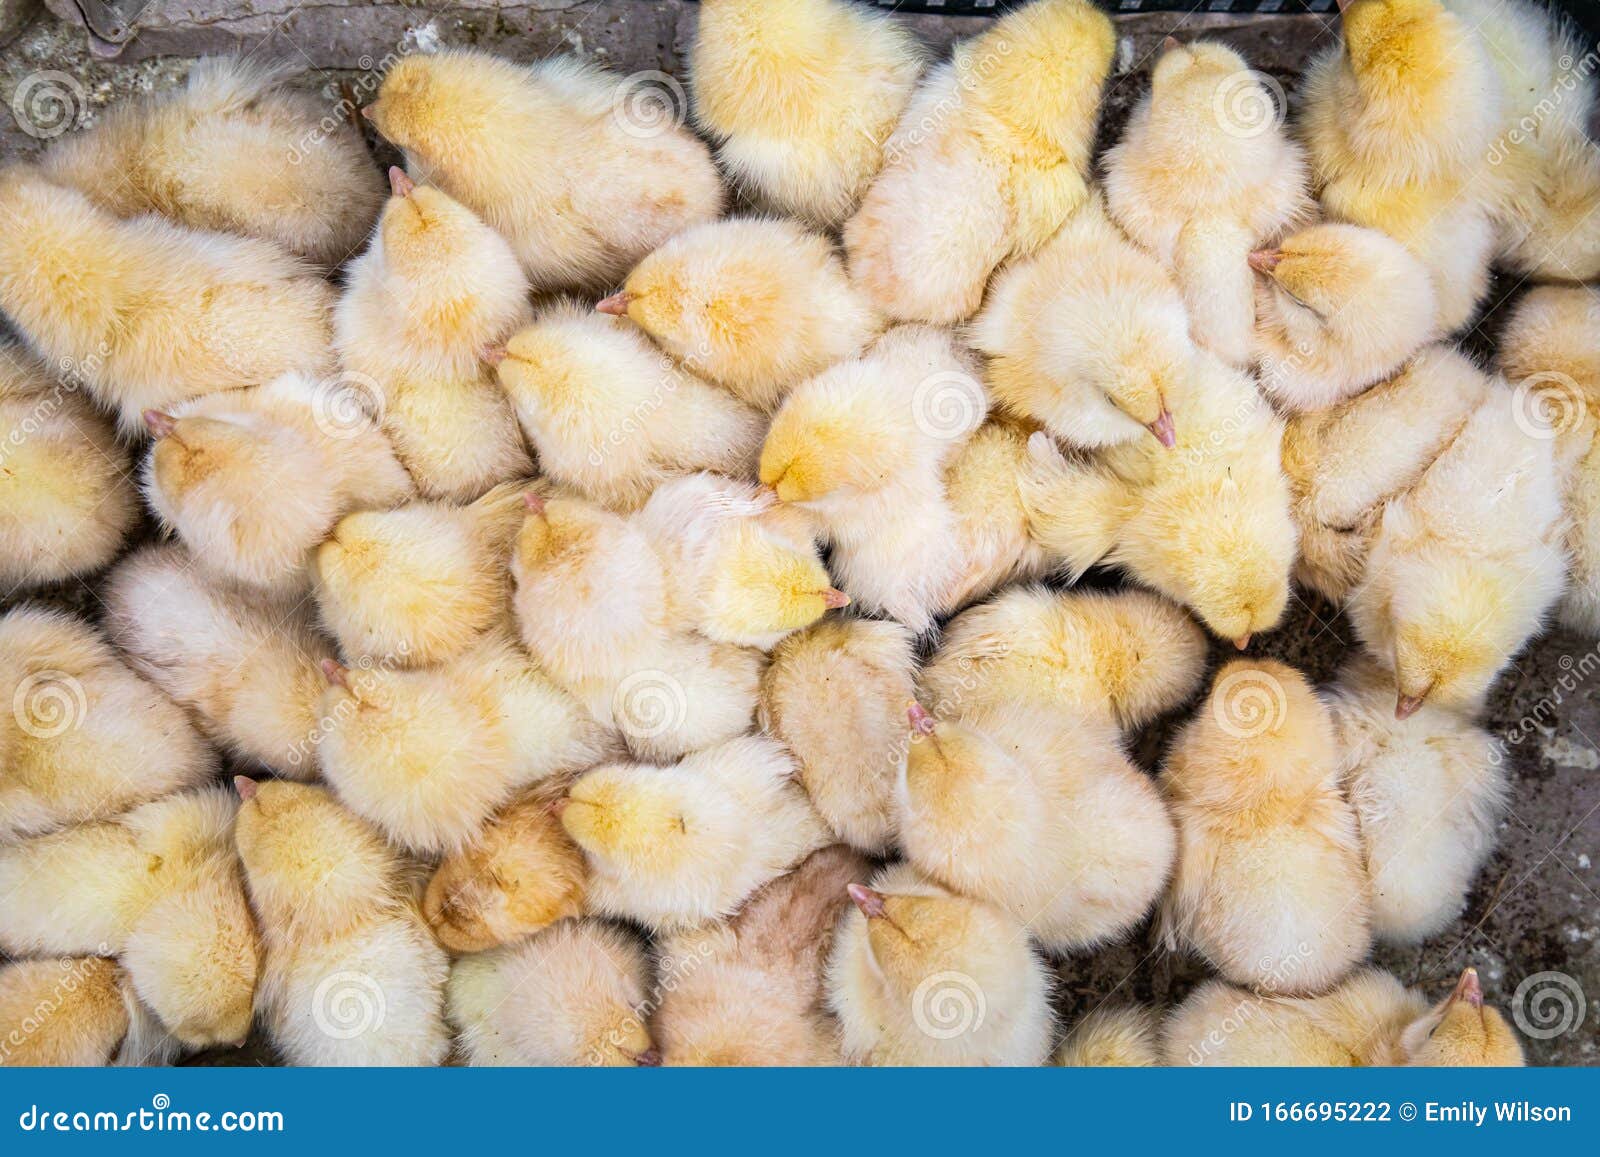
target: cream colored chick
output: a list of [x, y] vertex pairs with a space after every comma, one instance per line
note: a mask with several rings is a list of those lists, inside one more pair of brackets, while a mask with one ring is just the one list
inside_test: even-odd
[[527, 936], [564, 918], [581, 916], [588, 875], [582, 855], [556, 819], [552, 805], [556, 797], [552, 792], [535, 788], [500, 810], [467, 847], [444, 858], [430, 879], [423, 900], [423, 913], [439, 942], [454, 953], [478, 952]]
[[448, 959], [429, 934], [410, 893], [406, 866], [376, 830], [339, 804], [331, 792], [322, 787], [271, 781], [258, 784], [241, 776], [235, 783], [243, 801], [237, 823], [237, 844], [264, 944], [261, 1005], [267, 1035], [288, 1064], [299, 1066], [439, 1065], [450, 1052], [450, 1031], [442, 1016]]
[[378, 214], [383, 186], [358, 132], [329, 113], [318, 98], [286, 88], [287, 68], [263, 66], [241, 58], [215, 57], [199, 60], [189, 72], [185, 87], [155, 99], [120, 103], [96, 119], [93, 129], [68, 135], [47, 152], [41, 166], [53, 180], [76, 188], [104, 209], [126, 219], [156, 212], [188, 227], [265, 238], [319, 265], [336, 268], [360, 247]]
[[818, 229], [834, 228], [852, 213], [884, 161], [883, 147], [911, 96], [925, 56], [915, 37], [887, 16], [840, 0], [711, 0], [701, 6], [690, 62], [696, 124], [717, 143], [717, 159], [743, 192], [766, 208], [801, 218]]
[[825, 976], [827, 1003], [840, 1022], [842, 1052], [849, 1063], [879, 1066], [1037, 1066], [1049, 1055], [1052, 1032], [1048, 974], [1022, 926], [1001, 908], [952, 893], [920, 877], [910, 865], [898, 864], [880, 871], [868, 887], [854, 884], [848, 888], [856, 910], [846, 910], [836, 929]]
[[1055, 436], [1079, 447], [1106, 447], [1153, 438], [1165, 447], [1175, 446], [1174, 411], [1184, 402], [1195, 360], [1188, 308], [1169, 272], [1155, 257], [1125, 240], [1096, 198], [1075, 212], [1056, 236], [1032, 257], [1007, 267], [996, 278], [984, 309], [971, 326], [974, 345], [988, 356], [987, 380], [999, 407], [1040, 424]]
[[1152, 90], [1135, 109], [1119, 143], [1106, 156], [1105, 192], [1109, 211], [1133, 240], [1156, 254], [1180, 287], [1196, 343], [1237, 367], [1249, 366], [1256, 310], [1247, 254], [1312, 216], [1306, 159], [1279, 124], [1272, 95], [1236, 51], [1211, 40], [1181, 45], [1171, 39], [1151, 73]]
[[534, 470], [512, 409], [481, 356], [484, 346], [502, 341], [531, 319], [527, 282], [508, 242], [462, 205], [432, 186], [416, 186], [396, 167], [389, 172], [393, 191], [369, 248], [348, 269], [347, 286], [335, 313], [335, 339], [347, 380], [370, 393], [369, 402], [381, 403], [381, 424], [424, 497], [471, 502], [497, 483], [527, 476]]
[[1323, 224], [1297, 232], [1272, 247], [1250, 253], [1249, 264], [1257, 272], [1254, 352], [1260, 388], [1284, 411], [1292, 413], [1329, 408], [1390, 377], [1437, 334], [1437, 304], [1428, 269], [1403, 246], [1379, 231], [1343, 224]]
[[913, 738], [899, 799], [899, 844], [909, 862], [930, 879], [1008, 910], [1046, 950], [1065, 954], [1124, 936], [1152, 910], [1168, 879], [1175, 853], [1175, 831], [1158, 790], [1123, 754], [1115, 727], [1020, 702], [1000, 704], [950, 720], [937, 719], [918, 704], [909, 709]]
[[498, 375], [545, 475], [592, 500], [623, 511], [638, 509], [662, 481], [677, 474], [709, 470], [735, 477], [750, 477], [764, 428], [761, 414], [670, 361], [632, 326], [568, 303], [547, 309], [532, 326], [516, 333], [503, 349], [487, 355], [498, 361]]
[[434, 183], [469, 207], [509, 240], [535, 289], [598, 288], [614, 283], [638, 260], [682, 228], [720, 216], [724, 190], [707, 148], [681, 125], [662, 123], [680, 110], [662, 109], [660, 99], [636, 82], [567, 56], [524, 65], [466, 49], [402, 57], [387, 73], [375, 102], [362, 111], [383, 135], [404, 151], [412, 177]]
[[968, 610], [946, 624], [938, 649], [921, 673], [922, 700], [932, 716], [941, 719], [1010, 702], [1028, 703], [1043, 711], [1114, 723], [1125, 731], [1137, 728], [1186, 701], [1198, 689], [1206, 665], [1205, 635], [1179, 606], [1146, 591], [1056, 592], [1043, 587], [1025, 586], [1009, 589], [992, 600]]
[[1488, 161], [1502, 115], [1503, 95], [1493, 64], [1470, 22], [1450, 13], [1440, 0], [1357, 0], [1342, 11], [1343, 44], [1330, 48], [1310, 65], [1304, 77], [1305, 101], [1301, 123], [1321, 204], [1331, 219], [1377, 228], [1397, 239], [1428, 267], [1434, 283], [1442, 332], [1456, 332], [1474, 316], [1488, 289], [1488, 273], [1496, 242]]
[[397, 505], [414, 495], [413, 484], [378, 425], [360, 411], [330, 419], [334, 408], [352, 404], [338, 383], [287, 375], [252, 389], [206, 396], [144, 417], [155, 442], [141, 472], [145, 498], [160, 520], [190, 548], [197, 564], [214, 580], [242, 585], [273, 595], [297, 594], [309, 586], [312, 553], [347, 511]]
[[124, 435], [142, 431], [144, 410], [170, 407], [200, 395], [255, 385], [291, 371], [319, 376], [331, 370], [331, 288], [308, 267], [269, 241], [190, 231], [154, 216], [121, 222], [75, 191], [49, 182], [32, 169], [15, 165], [0, 172], [0, 215], [8, 224], [0, 238], [0, 309], [44, 362], [59, 366], [116, 416]]
[[798, 778], [820, 816], [837, 838], [865, 853], [881, 855], [891, 846], [895, 833], [895, 794], [909, 744], [904, 720], [906, 704], [915, 697], [916, 656], [914, 636], [899, 623], [842, 617], [820, 623], [788, 637], [774, 649], [771, 662], [763, 676], [758, 716], [762, 729], [787, 745], [799, 764]]
[[1042, 244], [1089, 195], [1087, 180], [1103, 88], [1117, 47], [1111, 21], [1086, 0], [1037, 0], [1004, 16], [980, 36], [956, 44], [951, 60], [928, 72], [884, 148], [885, 165], [842, 230], [851, 274], [879, 310], [894, 320], [952, 324], [976, 312], [991, 272], [1009, 257], [1026, 255]]
[[44, 833], [63, 826], [105, 818], [174, 791], [199, 785], [215, 774], [216, 758], [185, 713], [153, 686], [133, 673], [90, 624], [58, 612], [23, 605], [0, 617], [0, 702], [12, 705], [0, 718], [0, 840]]
[[1381, 941], [1413, 944], [1442, 931], [1461, 914], [1468, 888], [1493, 847], [1509, 793], [1505, 755], [1493, 737], [1464, 716], [1426, 704], [1405, 720], [1395, 719], [1395, 681], [1369, 659], [1360, 656], [1343, 670], [1329, 698], [1343, 763], [1344, 790], [1356, 814], [1371, 888], [1373, 930]]
[[113, 960], [91, 956], [21, 961], [0, 967], [0, 1067], [86, 1066], [163, 1064], [175, 1057], [175, 1045], [140, 1003], [125, 973]]
[[386, 511], [361, 511], [343, 517], [314, 555], [314, 591], [322, 619], [347, 655], [379, 657], [398, 666], [426, 666], [454, 661], [506, 614], [510, 588], [508, 562], [511, 541], [521, 526], [530, 490], [526, 483], [505, 483], [464, 508], [441, 502], [417, 502]]
[[1280, 663], [1237, 660], [1221, 668], [1206, 701], [1173, 743], [1161, 777], [1179, 827], [1179, 856], [1165, 915], [1167, 940], [1189, 944], [1232, 982], [1291, 996], [1324, 991], [1366, 955], [1371, 942], [1369, 890], [1354, 811], [1341, 795], [1339, 754], [1330, 713], [1298, 672]]
[[509, 802], [517, 790], [553, 776], [591, 766], [616, 750], [611, 736], [515, 644], [508, 631], [494, 631], [451, 665], [415, 670], [395, 670], [381, 663], [352, 669], [330, 662], [323, 665], [329, 684], [322, 705], [327, 727], [321, 750], [324, 775], [347, 807], [378, 826], [397, 845], [420, 854], [454, 853], [465, 848], [497, 809]]
[[650, 1024], [665, 1066], [836, 1066], [841, 1064], [836, 1027], [822, 1005], [823, 967], [832, 932], [849, 900], [845, 887], [871, 870], [867, 861], [850, 849], [837, 845], [815, 852], [791, 872], [762, 887], [730, 920], [667, 938], [658, 945], [658, 983], [665, 992]]
[[661, 1064], [646, 1024], [651, 999], [649, 958], [635, 934], [600, 920], [564, 920], [521, 942], [456, 960], [451, 967], [447, 1008], [466, 1064], [477, 1066], [653, 1066]]
[[1431, 1009], [1421, 992], [1407, 989], [1389, 973], [1370, 968], [1359, 970], [1326, 995], [1299, 999], [1261, 996], [1214, 979], [1203, 984], [1167, 1018], [1163, 1044], [1166, 1064], [1200, 1066], [1520, 1066], [1525, 1062], [1515, 1033], [1496, 1009], [1485, 1005], [1475, 969], [1467, 968], [1452, 993]]
[[1136, 1006], [1108, 1009], [1100, 1008], [1081, 1018], [1056, 1050], [1053, 1059], [1054, 1065], [1068, 1067], [1160, 1067], [1160, 1016], [1152, 1009]]
[[743, 737], [691, 754], [674, 766], [615, 763], [594, 768], [576, 780], [559, 810], [561, 823], [587, 856], [591, 874], [587, 903], [591, 912], [635, 921], [655, 931], [676, 931], [732, 913], [750, 894], [832, 840], [794, 777], [798, 768], [784, 746], [766, 737]]
[[1190, 607], [1214, 633], [1243, 647], [1252, 635], [1276, 626], [1286, 606], [1298, 535], [1290, 513], [1290, 490], [1280, 460], [1283, 426], [1246, 376], [1201, 353], [1187, 402], [1176, 410], [1177, 442], [1170, 450], [1148, 438], [1104, 450], [1092, 462], [1067, 461], [1041, 432], [1031, 440], [1036, 466], [1022, 489], [1035, 538], [1076, 576], [1098, 563], [1120, 566], [1157, 591]]
[[117, 439], [110, 423], [64, 382], [51, 379], [17, 348], [0, 342], [0, 428], [10, 432], [0, 444], [0, 589], [7, 592], [84, 575], [111, 562], [139, 516], [137, 494], [128, 477], [128, 451]]
[[[960, 561], [955, 580], [943, 601], [941, 613], [955, 611], [1009, 583], [1042, 578], [1051, 568], [1051, 556], [1032, 537], [1027, 509], [1023, 499], [1023, 482], [1032, 469], [1029, 439], [1037, 426], [1002, 414], [991, 414], [952, 459], [943, 476], [945, 495], [956, 519], [956, 539]], [[957, 388], [965, 397], [965, 384]]]
[[875, 310], [850, 280], [830, 240], [792, 221], [743, 217], [699, 225], [673, 237], [629, 272], [621, 291], [596, 305], [601, 312], [628, 317], [692, 372], [718, 384], [758, 410], [771, 413], [795, 384], [843, 359], [854, 357], [876, 336], [881, 324]]

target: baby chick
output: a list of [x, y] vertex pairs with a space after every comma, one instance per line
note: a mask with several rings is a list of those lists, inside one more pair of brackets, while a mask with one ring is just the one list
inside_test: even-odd
[[651, 1000], [649, 959], [637, 936], [616, 925], [597, 920], [564, 920], [521, 942], [455, 960], [448, 983], [448, 1015], [456, 1028], [466, 1064], [477, 1066], [659, 1066], [660, 1054], [652, 1045], [646, 1022]]
[[259, 783], [240, 776], [235, 785], [242, 798], [236, 829], [237, 846], [264, 943], [262, 1010], [266, 1032], [287, 1063], [298, 1066], [439, 1065], [450, 1050], [450, 1035], [442, 1013], [448, 959], [427, 931], [408, 888], [405, 865], [376, 830], [341, 806], [326, 788], [275, 781]]
[[1102, 91], [1117, 47], [1112, 24], [1089, 0], [1037, 0], [1002, 17], [981, 35], [956, 44], [951, 60], [933, 69], [922, 82], [884, 148], [885, 164], [843, 231], [851, 275], [881, 312], [896, 320], [950, 324], [967, 318], [977, 310], [990, 275], [1008, 257], [1026, 255], [1042, 244], [1089, 194], [1087, 180]]
[[108, 636], [129, 658], [133, 668], [194, 715], [209, 737], [241, 759], [258, 762], [281, 775], [303, 779], [315, 776], [319, 762], [318, 748], [326, 730], [320, 708], [324, 682], [317, 664], [332, 657], [332, 646], [317, 633], [307, 608], [300, 604], [283, 605], [240, 591], [224, 591], [203, 581], [187, 551], [175, 545], [146, 548], [125, 558], [111, 573], [103, 593]]
[[1048, 951], [1064, 953], [1090, 947], [1126, 934], [1150, 911], [1166, 884], [1175, 853], [1175, 832], [1158, 790], [1123, 754], [1116, 729], [1107, 722], [1081, 721], [1064, 712], [1019, 702], [1001, 704], [951, 720], [936, 719], [918, 704], [909, 709], [913, 738], [899, 801], [899, 843], [909, 862], [931, 879], [1010, 911]]
[[1395, 683], [1373, 661], [1360, 656], [1343, 670], [1329, 698], [1342, 755], [1344, 789], [1356, 815], [1371, 885], [1373, 930], [1381, 941], [1413, 944], [1442, 931], [1461, 914], [1468, 888], [1493, 846], [1495, 830], [1506, 806], [1508, 787], [1504, 756], [1493, 737], [1465, 717], [1425, 704], [1404, 721], [1395, 719]]
[[495, 484], [532, 474], [532, 465], [511, 407], [481, 357], [483, 346], [503, 340], [531, 318], [527, 282], [508, 242], [462, 205], [432, 186], [416, 186], [396, 167], [389, 172], [393, 190], [370, 246], [348, 269], [347, 286], [335, 312], [335, 339], [347, 380], [368, 390], [381, 406], [381, 423], [424, 497], [472, 501]]
[[1022, 493], [1024, 478], [1033, 469], [1028, 441], [1037, 426], [997, 412], [990, 415], [951, 460], [944, 473], [945, 497], [955, 517], [959, 567], [941, 606], [941, 614], [955, 611], [1013, 581], [1027, 581], [1043, 577], [1051, 568], [1051, 557], [1032, 537]]
[[93, 129], [69, 134], [47, 152], [41, 166], [50, 179], [77, 189], [103, 209], [125, 219], [156, 212], [188, 227], [265, 238], [323, 267], [337, 267], [361, 246], [380, 209], [383, 187], [359, 134], [308, 94], [288, 90], [286, 68], [263, 66], [242, 58], [216, 57], [200, 59], [188, 73], [185, 87], [155, 99], [122, 102], [97, 117]]
[[337, 384], [289, 374], [252, 389], [211, 394], [144, 417], [155, 442], [141, 472], [145, 497], [156, 514], [191, 550], [196, 564], [214, 579], [278, 595], [299, 593], [309, 585], [312, 553], [342, 515], [351, 510], [392, 506], [413, 496], [412, 482], [377, 425], [363, 413], [330, 418], [333, 408], [349, 404]]
[[771, 210], [799, 217], [818, 229], [833, 228], [851, 214], [883, 163], [883, 147], [910, 98], [922, 65], [923, 53], [915, 37], [888, 17], [842, 0], [711, 0], [702, 4], [690, 61], [696, 124], [717, 142], [717, 158], [742, 190]]
[[667, 1066], [838, 1066], [841, 1062], [836, 1029], [822, 1005], [823, 966], [832, 931], [849, 902], [845, 887], [870, 871], [866, 860], [846, 847], [835, 845], [813, 853], [794, 870], [761, 888], [730, 920], [666, 938], [658, 946], [660, 983], [665, 993], [652, 1018], [651, 1030]]
[[182, 709], [127, 668], [115, 651], [88, 623], [55, 611], [21, 605], [0, 618], [0, 702], [12, 705], [0, 718], [0, 840], [44, 833], [68, 825], [105, 818], [166, 794], [206, 782], [215, 771], [215, 757]]
[[1248, 366], [1256, 305], [1247, 254], [1311, 216], [1314, 206], [1307, 189], [1309, 174], [1304, 155], [1281, 128], [1271, 94], [1236, 51], [1211, 40], [1182, 45], [1170, 39], [1151, 73], [1151, 91], [1135, 109], [1121, 139], [1106, 155], [1105, 191], [1109, 211], [1134, 241], [1155, 253], [1176, 280], [1188, 310], [1195, 341], [1233, 366]]
[[676, 235], [644, 259], [627, 277], [620, 292], [597, 303], [601, 312], [627, 317], [694, 373], [722, 385], [742, 401], [766, 413], [774, 410], [793, 385], [838, 361], [858, 355], [881, 327], [875, 310], [850, 280], [830, 240], [790, 220], [746, 218], [703, 224]]
[[868, 887], [853, 883], [848, 889], [856, 910], [846, 910], [837, 927], [825, 976], [827, 1003], [840, 1022], [842, 1051], [850, 1063], [880, 1066], [1037, 1066], [1048, 1056], [1052, 1034], [1048, 972], [1029, 941], [1026, 929], [1002, 909], [952, 893], [920, 877], [909, 865], [899, 864], [880, 871]]
[[538, 453], [541, 472], [592, 500], [625, 511], [639, 508], [662, 480], [677, 474], [706, 469], [735, 477], [749, 477], [764, 428], [761, 414], [673, 363], [632, 326], [570, 304], [551, 307], [530, 327], [517, 332], [503, 349], [489, 352], [527, 438]]
[[558, 808], [562, 825], [587, 855], [591, 874], [587, 902], [591, 912], [632, 920], [656, 931], [674, 931], [732, 913], [754, 890], [783, 873], [832, 839], [801, 789], [794, 781], [796, 762], [782, 745], [765, 737], [743, 737], [691, 754], [674, 766], [616, 763], [596, 767], [577, 779]]
[[163, 1064], [175, 1054], [171, 1041], [138, 1000], [124, 971], [112, 960], [91, 956], [19, 961], [0, 967], [0, 1067], [84, 1066]]
[[137, 493], [127, 478], [128, 452], [116, 439], [112, 425], [65, 382], [52, 380], [17, 348], [0, 341], [0, 428], [11, 433], [0, 444], [0, 591], [12, 591], [83, 575], [110, 563], [137, 520]]
[[1219, 670], [1207, 701], [1175, 740], [1161, 777], [1180, 829], [1178, 862], [1166, 910], [1167, 939], [1189, 943], [1230, 981], [1272, 993], [1295, 995], [1323, 992], [1365, 956], [1370, 944], [1370, 902], [1355, 815], [1340, 793], [1339, 757], [1330, 713], [1298, 672], [1280, 663], [1237, 660]]
[[453, 661], [506, 615], [509, 596], [508, 558], [512, 539], [521, 526], [530, 489], [521, 482], [502, 484], [464, 508], [441, 502], [415, 502], [391, 510], [361, 511], [343, 517], [314, 555], [314, 591], [322, 619], [348, 656], [379, 656], [400, 666], [429, 666]]
[[381, 134], [403, 150], [413, 177], [430, 181], [466, 205], [509, 240], [535, 289], [598, 288], [615, 282], [637, 261], [678, 230], [720, 216], [724, 190], [707, 148], [680, 124], [663, 122], [684, 110], [663, 108], [660, 98], [636, 82], [567, 56], [526, 65], [468, 50], [450, 49], [438, 53], [405, 55], [388, 70], [375, 102], [362, 110]]
[[1250, 266], [1261, 276], [1256, 286], [1254, 353], [1261, 389], [1286, 412], [1301, 412], [1329, 408], [1392, 376], [1437, 333], [1437, 304], [1428, 270], [1402, 245], [1377, 230], [1339, 224], [1323, 224], [1297, 232], [1272, 247], [1250, 253]]
[[1068, 1067], [1151, 1067], [1160, 1065], [1160, 1017], [1154, 1010], [1136, 1006], [1097, 1009], [1080, 1019], [1057, 1049], [1053, 1059], [1054, 1065]]
[[0, 215], [8, 224], [0, 238], [0, 309], [42, 360], [60, 366], [117, 416], [123, 434], [142, 432], [144, 411], [169, 407], [203, 394], [251, 386], [291, 371], [320, 376], [332, 369], [330, 318], [334, 293], [312, 270], [269, 241], [192, 231], [153, 216], [121, 221], [92, 204], [83, 194], [48, 181], [33, 169], [15, 165], [0, 171]]

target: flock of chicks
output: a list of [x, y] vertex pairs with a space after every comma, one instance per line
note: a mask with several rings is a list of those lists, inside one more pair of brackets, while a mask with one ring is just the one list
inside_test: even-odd
[[[291, 1064], [1242, 1064], [1517, 1064], [1521, 1047], [1470, 971], [1439, 1005], [1363, 963], [1374, 940], [1412, 943], [1449, 925], [1492, 842], [1506, 787], [1495, 744], [1473, 719], [1497, 673], [1549, 615], [1600, 631], [1600, 299], [1600, 161], [1585, 135], [1589, 82], [1525, 126], [1574, 48], [1543, 10], [1520, 0], [1350, 0], [1340, 43], [1311, 66], [1297, 140], [1271, 116], [1238, 122], [1235, 103], [1271, 109], [1263, 80], [1220, 43], [1167, 44], [1145, 98], [1092, 184], [1093, 138], [1117, 37], [1088, 0], [1034, 0], [932, 66], [894, 20], [843, 0], [704, 0], [693, 58], [694, 134], [617, 115], [618, 78], [568, 59], [526, 66], [463, 50], [400, 59], [364, 114], [407, 157], [386, 198], [359, 134], [265, 73], [228, 60], [200, 64], [182, 93], [124, 109], [0, 177], [0, 308], [23, 339], [0, 369], [7, 442], [0, 477], [0, 579], [15, 589], [100, 571], [101, 625], [24, 604], [0, 619], [0, 927], [0, 1055], [12, 1063], [140, 1063], [245, 1038], [256, 1019]], [[1282, 620], [1292, 581], [1347, 607], [1365, 650], [1322, 693], [1282, 663], [1228, 662], [1152, 781], [1127, 758], [1129, 732], [1192, 699], [1206, 673], [1205, 628], [1243, 648]], [[1100, 1010], [1057, 1037], [1046, 962], [1125, 937], [1155, 910], [1168, 945], [1198, 952], [1219, 973], [1173, 1011]], [[1491, 263], [1547, 284], [1522, 298], [1489, 373], [1447, 343], [1482, 306]], [[123, 464], [133, 448], [144, 500], [173, 539], [117, 558], [139, 512]], [[1113, 565], [1140, 588], [1057, 592], [1034, 580]], [[724, 217], [724, 173], [767, 215]], [[217, 786], [218, 752], [255, 775]]]

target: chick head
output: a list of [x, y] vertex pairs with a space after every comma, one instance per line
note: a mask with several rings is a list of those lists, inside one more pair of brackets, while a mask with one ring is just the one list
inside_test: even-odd
[[1518, 1067], [1524, 1064], [1522, 1049], [1515, 1033], [1496, 1009], [1485, 1005], [1476, 968], [1469, 967], [1462, 974], [1453, 992], [1425, 1015], [1407, 1027], [1401, 1038], [1401, 1050], [1408, 1064], [1419, 1066], [1458, 1067]]
[[813, 549], [801, 550], [762, 531], [755, 525], [745, 524], [735, 528], [713, 562], [703, 594], [706, 635], [716, 641], [759, 646], [774, 644], [779, 636], [807, 626], [821, 618], [830, 609], [847, 605], [850, 599], [832, 587], [830, 578]]
[[1450, 45], [1447, 13], [1440, 0], [1354, 0], [1341, 5], [1341, 21], [1343, 38], [1352, 66], [1358, 75], [1370, 75], [1377, 83], [1414, 68], [1417, 60], [1436, 60], [1447, 53]]
[[[375, 100], [361, 111], [383, 137], [403, 149], [436, 158], [452, 155], [451, 139], [459, 140], [462, 130], [474, 131], [484, 127], [493, 110], [480, 99], [474, 99], [470, 73], [452, 53], [406, 55], [394, 63], [385, 75]], [[457, 117], [465, 118], [452, 129]]]
[[994, 742], [981, 731], [961, 720], [937, 718], [920, 704], [913, 702], [908, 709], [912, 738], [906, 761], [906, 783], [911, 786], [934, 785], [942, 783], [958, 783], [972, 778], [968, 770], [994, 759]]
[[619, 549], [629, 540], [627, 524], [621, 517], [596, 504], [580, 499], [555, 498], [547, 499], [531, 498], [525, 520], [513, 543], [512, 572], [519, 583], [525, 584], [540, 576], [562, 577], [575, 582], [592, 563], [600, 563], [608, 552]]
[[868, 494], [880, 488], [908, 456], [892, 430], [874, 429], [846, 407], [835, 407], [806, 395], [791, 395], [775, 416], [763, 444], [759, 462], [759, 480], [785, 502], [810, 503], [831, 498]]
[[1224, 79], [1248, 72], [1248, 65], [1238, 53], [1220, 42], [1205, 40], [1184, 44], [1169, 39], [1167, 47], [1152, 70], [1151, 81], [1153, 100], [1194, 109], [1207, 117], [1214, 117], [1213, 106], [1218, 83]]
[[1303, 779], [1318, 781], [1326, 774], [1328, 753], [1336, 749], [1332, 716], [1301, 672], [1276, 661], [1237, 659], [1223, 666], [1216, 675], [1206, 701], [1182, 733], [1167, 762], [1164, 774], [1171, 790], [1179, 796], [1210, 805], [1231, 807], [1264, 791], [1304, 786]]
[[658, 769], [641, 769], [622, 764], [609, 764], [590, 770], [576, 781], [565, 798], [556, 805], [562, 826], [587, 855], [613, 863], [622, 871], [644, 877], [671, 874], [695, 855], [695, 845], [691, 842], [683, 795], [670, 783], [671, 772]]

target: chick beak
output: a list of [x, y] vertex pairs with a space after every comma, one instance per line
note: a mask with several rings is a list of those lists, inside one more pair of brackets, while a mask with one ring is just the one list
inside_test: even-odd
[[1233, 644], [1237, 651], [1243, 652], [1247, 650], [1253, 637], [1251, 633], [1247, 633], [1233, 640]]
[[1353, 4], [1356, 0], [1335, 0], [1336, 6], [1338, 10], [1341, 14], [1347, 11]]
[[1247, 260], [1251, 269], [1265, 275], [1271, 275], [1282, 261], [1283, 255], [1281, 250], [1258, 250], [1250, 253]]
[[258, 789], [258, 783], [253, 779], [243, 775], [236, 775], [233, 780], [235, 790], [241, 801], [248, 802], [256, 796]]
[[507, 358], [507, 350], [503, 345], [493, 344], [486, 344], [480, 348], [479, 353], [481, 360], [492, 366], [497, 366]]
[[1176, 443], [1174, 422], [1168, 410], [1163, 409], [1157, 419], [1147, 425], [1148, 430], [1153, 434], [1163, 447], [1170, 449], [1174, 447]]
[[636, 1055], [634, 1059], [637, 1066], [642, 1067], [660, 1067], [663, 1062], [659, 1048], [651, 1047]]
[[400, 166], [391, 166], [387, 171], [393, 197], [407, 198], [415, 189], [415, 184]]
[[1425, 696], [1408, 696], [1400, 694], [1397, 700], [1395, 715], [1396, 720], [1404, 720], [1409, 718], [1422, 706]]
[[607, 297], [596, 303], [595, 307], [596, 311], [615, 316], [626, 316], [631, 299], [631, 295], [625, 292], [620, 292]]
[[907, 715], [913, 732], [922, 735], [930, 735], [935, 731], [936, 721], [930, 712], [918, 702], [912, 701], [907, 708]]
[[157, 410], [145, 410], [142, 415], [143, 420], [151, 436], [156, 439], [164, 438], [172, 434], [176, 427], [176, 420], [173, 416]]
[[883, 918], [887, 915], [884, 895], [868, 887], [854, 883], [847, 885], [847, 894], [867, 919]]
[[540, 515], [544, 514], [548, 501], [542, 496], [529, 492], [524, 492], [523, 499], [525, 507], [530, 513]]
[[830, 587], [822, 592], [822, 596], [825, 608], [830, 609], [837, 609], [849, 606], [852, 600], [846, 593]]
[[324, 659], [318, 664], [328, 684], [341, 687], [347, 691], [351, 690], [349, 682], [347, 668], [334, 659]]
[[1474, 1008], [1481, 1008], [1483, 1004], [1483, 996], [1478, 974], [1475, 967], [1468, 967], [1463, 972], [1450, 998], [1450, 1003], [1463, 1000]]
[[376, 102], [360, 108], [359, 113], [362, 118], [369, 121], [375, 121], [376, 113], [375, 115]]
[[1164, 52], [1168, 52], [1176, 50], [1182, 47], [1181, 43], [1174, 35], [1167, 35], [1162, 42], [1161, 47]]

